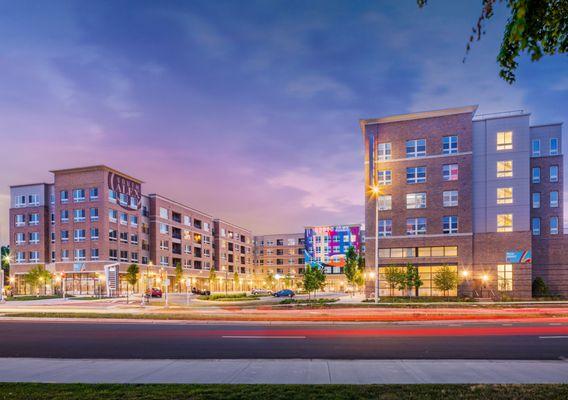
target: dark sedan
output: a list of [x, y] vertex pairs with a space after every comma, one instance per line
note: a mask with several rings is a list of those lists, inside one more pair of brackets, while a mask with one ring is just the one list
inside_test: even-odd
[[295, 296], [295, 292], [289, 289], [285, 289], [274, 293], [273, 295], [276, 297], [289, 297], [291, 298]]

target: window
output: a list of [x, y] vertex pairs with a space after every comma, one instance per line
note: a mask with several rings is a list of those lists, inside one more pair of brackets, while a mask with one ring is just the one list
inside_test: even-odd
[[18, 226], [24, 226], [25, 224], [25, 215], [23, 214], [19, 214], [15, 216], [15, 225]]
[[121, 250], [120, 253], [120, 261], [123, 262], [128, 262], [128, 251]]
[[90, 233], [91, 240], [95, 240], [99, 239], [99, 229], [97, 228], [91, 228]]
[[64, 248], [61, 252], [61, 260], [64, 261], [69, 261], [69, 250], [65, 249]]
[[551, 191], [550, 194], [550, 206], [551, 208], [555, 208], [558, 207], [559, 199], [559, 192], [557, 191]]
[[138, 261], [138, 253], [136, 252], [132, 252], [131, 255], [131, 262], [137, 263]]
[[39, 199], [39, 195], [35, 194], [33, 194], [28, 196], [28, 200], [29, 206], [37, 206], [40, 204]]
[[73, 192], [73, 196], [74, 202], [84, 202], [85, 200], [85, 190], [83, 189], [74, 189]]
[[129, 224], [128, 223], [128, 214], [123, 212], [121, 212], [120, 215], [120, 224], [125, 225]]
[[50, 204], [53, 204], [51, 205], [55, 204], [55, 195], [54, 193], [50, 193], [49, 198], [50, 196]]
[[117, 222], [118, 216], [118, 211], [116, 210], [110, 209], [109, 212], [109, 221], [112, 222]]
[[32, 244], [37, 244], [39, 243], [39, 239], [40, 237], [38, 232], [30, 232], [29, 235], [29, 243]]
[[549, 155], [558, 155], [559, 151], [559, 143], [558, 138], [550, 138], [550, 144], [549, 151]]
[[411, 167], [406, 169], [407, 179], [407, 184], [425, 183], [426, 181], [426, 167]]
[[501, 264], [497, 266], [497, 275], [498, 291], [513, 291], [513, 269], [512, 264]]
[[115, 249], [109, 249], [109, 260], [113, 261], [117, 261], [117, 250]]
[[513, 188], [509, 187], [505, 187], [507, 188], [497, 188], [497, 204], [512, 204], [513, 202]]
[[120, 242], [124, 243], [128, 243], [128, 232], [119, 232]]
[[406, 140], [406, 157], [411, 158], [422, 157], [426, 155], [426, 139], [417, 139], [415, 140]]
[[136, 234], [131, 234], [130, 237], [130, 242], [133, 244], [138, 244], [138, 235]]
[[535, 218], [532, 218], [531, 226], [533, 236], [534, 235], [540, 235], [541, 229], [541, 222], [540, 218]]
[[138, 216], [134, 215], [131, 215], [130, 218], [130, 223], [132, 227], [137, 227], [138, 225]]
[[83, 209], [75, 209], [74, 212], [74, 222], [84, 222], [86, 218], [85, 210]]
[[29, 224], [30, 226], [34, 226], [39, 224], [40, 217], [39, 213], [34, 213], [29, 215]]
[[128, 197], [129, 196], [123, 193], [120, 193], [119, 196], [119, 203], [124, 206], [127, 206], [129, 201]]
[[558, 217], [555, 216], [550, 218], [550, 234], [551, 234], [555, 235], [559, 233], [559, 222]]
[[532, 195], [532, 208], [540, 208], [540, 193], [538, 192], [534, 192]]
[[168, 219], [168, 210], [165, 208], [160, 207], [160, 208], [159, 212], [160, 218], [164, 219]]
[[392, 171], [390, 170], [384, 170], [382, 171], [378, 171], [378, 185], [390, 185], [392, 182]]
[[498, 151], [505, 150], [509, 150], [513, 149], [513, 135], [512, 131], [508, 131], [506, 132], [497, 132], [497, 149]]
[[29, 262], [33, 263], [34, 262], [39, 262], [40, 258], [39, 257], [39, 251], [30, 251], [29, 254]]
[[541, 171], [540, 167], [533, 167], [531, 177], [532, 175], [532, 183], [540, 183], [541, 177]]
[[168, 234], [169, 232], [169, 226], [167, 224], [161, 223], [160, 224], [160, 233], [163, 234]]
[[68, 242], [69, 238], [69, 231], [67, 230], [62, 230], [61, 233], [61, 242]]
[[86, 237], [86, 233], [85, 229], [76, 229], [74, 232], [74, 241], [77, 242], [81, 242], [85, 241]]
[[98, 208], [90, 208], [90, 220], [93, 221], [98, 221], [99, 217]]
[[377, 156], [378, 161], [383, 161], [392, 159], [391, 158], [391, 143], [378, 143]]
[[407, 194], [406, 195], [406, 208], [409, 209], [413, 209], [426, 208], [426, 193], [409, 193]]
[[380, 211], [391, 210], [392, 208], [392, 196], [390, 195], [380, 195], [382, 196], [378, 196], [378, 208]]
[[443, 180], [446, 181], [454, 181], [458, 180], [458, 164], [445, 164], [447, 165], [443, 165]]
[[138, 202], [136, 198], [134, 197], [130, 197], [130, 208], [133, 209], [138, 209]]
[[184, 221], [184, 225], [189, 226], [191, 226], [191, 218], [189, 216], [185, 216], [184, 214], [183, 219]]
[[496, 174], [498, 178], [509, 177], [513, 177], [513, 162], [512, 160], [509, 160], [505, 161], [498, 161], [497, 164], [497, 174]]
[[56, 236], [55, 232], [51, 232], [50, 235], [51, 243], [55, 243], [56, 237]]
[[443, 138], [443, 154], [456, 154], [458, 151], [458, 137], [456, 136], [446, 136], [444, 137]]
[[109, 190], [109, 201], [112, 203], [117, 203], [117, 194], [114, 190], [110, 189]]
[[407, 219], [407, 235], [421, 235], [426, 234], [426, 218], [411, 218]]
[[386, 220], [379, 220], [378, 223], [378, 235], [379, 237], [383, 237], [392, 236], [392, 222], [391, 218]]
[[539, 156], [541, 155], [541, 151], [540, 140], [536, 139], [531, 141], [531, 153], [533, 157]]
[[90, 188], [89, 195], [91, 201], [99, 199], [98, 198], [98, 188], [96, 187], [92, 188]]
[[25, 252], [17, 252], [16, 257], [16, 263], [24, 263], [25, 261]]
[[17, 245], [20, 245], [25, 243], [25, 233], [23, 233], [19, 232], [21, 233], [16, 233], [16, 237], [15, 240]]
[[443, 233], [446, 234], [454, 234], [458, 233], [458, 217], [456, 216], [444, 216], [443, 219]]
[[75, 249], [74, 254], [75, 261], [85, 261], [86, 259], [86, 250], [84, 249]]
[[61, 210], [61, 222], [68, 222], [69, 218], [69, 210]]
[[93, 248], [95, 249], [91, 249], [91, 260], [95, 261], [99, 259], [99, 249]]
[[62, 204], [68, 203], [69, 199], [68, 195], [68, 191], [64, 190], [60, 192], [60, 200]]
[[15, 207], [25, 207], [26, 203], [26, 196], [24, 195], [17, 195], [15, 199]]
[[555, 166], [550, 166], [549, 173], [550, 173], [549, 178], [550, 182], [558, 182], [558, 166], [554, 165]]
[[511, 214], [498, 214], [497, 217], [497, 232], [512, 232], [513, 230], [513, 215]]
[[169, 262], [169, 258], [166, 256], [160, 256], [160, 265], [164, 266], [168, 266]]
[[109, 229], [109, 241], [117, 241], [118, 237], [118, 231], [114, 229]]
[[458, 206], [458, 191], [444, 191], [443, 194], [443, 206], [446, 207], [451, 207]]

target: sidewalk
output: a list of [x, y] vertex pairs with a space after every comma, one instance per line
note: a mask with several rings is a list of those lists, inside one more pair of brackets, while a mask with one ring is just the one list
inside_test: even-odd
[[502, 361], [480, 360], [255, 360], [100, 360], [68, 359], [0, 358], [0, 382], [98, 383], [220, 383], [243, 384], [407, 384], [430, 383], [479, 384], [536, 383], [568, 383], [568, 361]]

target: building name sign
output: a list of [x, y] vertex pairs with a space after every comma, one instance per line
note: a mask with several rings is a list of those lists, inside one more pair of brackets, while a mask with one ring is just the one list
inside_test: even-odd
[[135, 199], [136, 199], [136, 209], [140, 209], [141, 199], [141, 185], [138, 183], [117, 174], [109, 170], [108, 177], [108, 188], [112, 190], [117, 193], [117, 195], [123, 194]]

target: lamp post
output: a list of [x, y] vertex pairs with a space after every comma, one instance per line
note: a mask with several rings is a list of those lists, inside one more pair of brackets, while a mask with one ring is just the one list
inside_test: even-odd
[[378, 232], [379, 234], [378, 225], [378, 201], [380, 190], [378, 185], [373, 185], [371, 188], [371, 197], [375, 197], [375, 217], [374, 221], [375, 229], [375, 244], [374, 253], [375, 275], [375, 285], [374, 302], [378, 303], [380, 299], [379, 296], [379, 268], [378, 264], [379, 260], [378, 255], [379, 248], [378, 243]]
[[484, 274], [482, 277], [481, 294], [482, 299], [483, 297], [483, 289], [485, 286], [488, 280], [489, 279], [487, 274]]
[[[5, 302], [4, 295], [4, 287], [5, 273], [3, 268], [0, 268], [1, 271], [0, 276], [0, 302], [3, 303]], [[10, 261], [11, 261], [10, 257], [8, 254], [4, 255], [2, 259], [3, 263], [10, 265]]]

